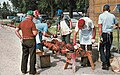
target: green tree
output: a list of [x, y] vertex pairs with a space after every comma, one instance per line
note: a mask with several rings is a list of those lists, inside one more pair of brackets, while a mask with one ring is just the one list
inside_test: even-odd
[[9, 13], [9, 8], [8, 10], [6, 2], [3, 2], [2, 13], [3, 18], [7, 18], [7, 16]]
[[56, 15], [57, 8], [59, 7], [63, 9], [63, 11], [66, 10], [64, 11], [69, 11], [70, 13], [70, 17], [74, 16], [73, 15], [72, 12], [78, 10], [76, 11], [81, 11], [86, 13], [87, 11], [87, 9], [89, 6], [88, 0], [10, 0], [14, 7], [14, 10], [17, 10], [19, 12], [28, 12], [26, 11], [31, 9], [32, 10], [36, 10], [36, 9], [40, 11], [40, 13], [51, 13], [49, 14], [53, 17], [55, 15]]
[[0, 15], [0, 20], [2, 17], [2, 7], [0, 2], [0, 10], [1, 14]]
[[87, 13], [87, 10], [89, 6], [89, 0], [77, 0], [76, 4], [77, 6], [77, 10], [83, 12], [83, 13]]
[[8, 1], [12, 1], [11, 2], [13, 5], [14, 11], [19, 12], [21, 11], [21, 6], [22, 0], [10, 0]]
[[11, 1], [12, 5], [13, 3], [14, 9], [18, 12], [27, 12], [27, 10], [35, 10], [37, 7], [36, 3], [37, 5], [36, 1], [38, 0], [8, 0]]

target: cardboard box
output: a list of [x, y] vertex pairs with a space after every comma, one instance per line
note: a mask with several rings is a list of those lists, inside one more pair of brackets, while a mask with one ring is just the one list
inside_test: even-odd
[[50, 55], [41, 55], [40, 58], [40, 67], [42, 68], [46, 68], [51, 66], [50, 57]]

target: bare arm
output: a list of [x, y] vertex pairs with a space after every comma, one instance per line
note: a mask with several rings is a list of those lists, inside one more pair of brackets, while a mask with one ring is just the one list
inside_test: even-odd
[[50, 37], [51, 36], [49, 32], [45, 32], [44, 30], [43, 35], [43, 36], [48, 37]]
[[99, 32], [99, 36], [103, 35], [102, 34], [102, 24], [98, 24]]
[[92, 39], [95, 39], [96, 35], [96, 28], [94, 26], [93, 30]]
[[22, 37], [19, 31], [21, 30], [18, 28], [16, 28], [15, 31], [16, 35], [21, 39], [22, 39]]
[[23, 43], [23, 38], [19, 31], [21, 30], [18, 28], [16, 28], [15, 31], [16, 35], [20, 38], [20, 42]]
[[69, 23], [70, 21], [70, 30], [72, 27], [72, 21], [70, 19]]
[[78, 32], [74, 31], [73, 36], [73, 45], [76, 45], [76, 41], [77, 35]]
[[38, 33], [38, 30], [33, 30], [32, 32], [35, 37]]

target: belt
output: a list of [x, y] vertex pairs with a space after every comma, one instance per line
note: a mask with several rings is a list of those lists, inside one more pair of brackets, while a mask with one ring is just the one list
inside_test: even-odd
[[103, 32], [103, 34], [112, 34], [112, 32], [105, 32], [107, 33]]
[[28, 37], [26, 38], [22, 38], [25, 39], [36, 39], [33, 37]]

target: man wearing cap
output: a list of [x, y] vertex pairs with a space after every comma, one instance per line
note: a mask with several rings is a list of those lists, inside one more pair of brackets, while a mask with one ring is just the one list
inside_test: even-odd
[[[110, 53], [110, 49], [112, 44], [113, 38], [113, 33], [112, 35], [113, 29], [114, 27], [115, 29], [118, 25], [118, 22], [116, 18], [113, 14], [110, 13], [110, 6], [108, 5], [104, 5], [103, 9], [103, 13], [99, 15], [98, 24], [99, 30], [100, 44], [99, 51], [100, 49], [100, 56], [102, 63], [102, 69], [105, 70], [109, 70], [110, 62], [110, 55], [111, 57]], [[104, 51], [105, 48], [106, 51]]]
[[[76, 41], [78, 31], [79, 33], [79, 38], [80, 46], [83, 50], [88, 51], [92, 51], [92, 42], [96, 41], [95, 40], [96, 32], [96, 30], [92, 20], [90, 18], [86, 17], [83, 17], [79, 19], [77, 24], [76, 25], [75, 30], [73, 36], [73, 44], [75, 48], [76, 46]], [[90, 66], [90, 64], [87, 57], [82, 57], [81, 60], [82, 64], [81, 62], [81, 66], [86, 67], [86, 66]]]
[[[27, 73], [27, 66], [29, 54], [30, 54], [30, 68], [29, 66], [30, 70], [29, 68], [29, 73], [32, 75], [36, 74], [36, 70], [35, 66], [36, 60], [36, 45], [35, 36], [36, 36], [38, 32], [34, 23], [32, 20], [33, 20], [33, 11], [31, 10], [27, 12], [27, 16], [25, 20], [21, 22], [20, 23], [16, 28], [15, 32], [16, 34], [20, 39], [22, 46], [22, 57], [21, 66], [21, 70], [23, 74], [24, 75]], [[22, 36], [20, 33], [20, 29], [22, 32]]]

